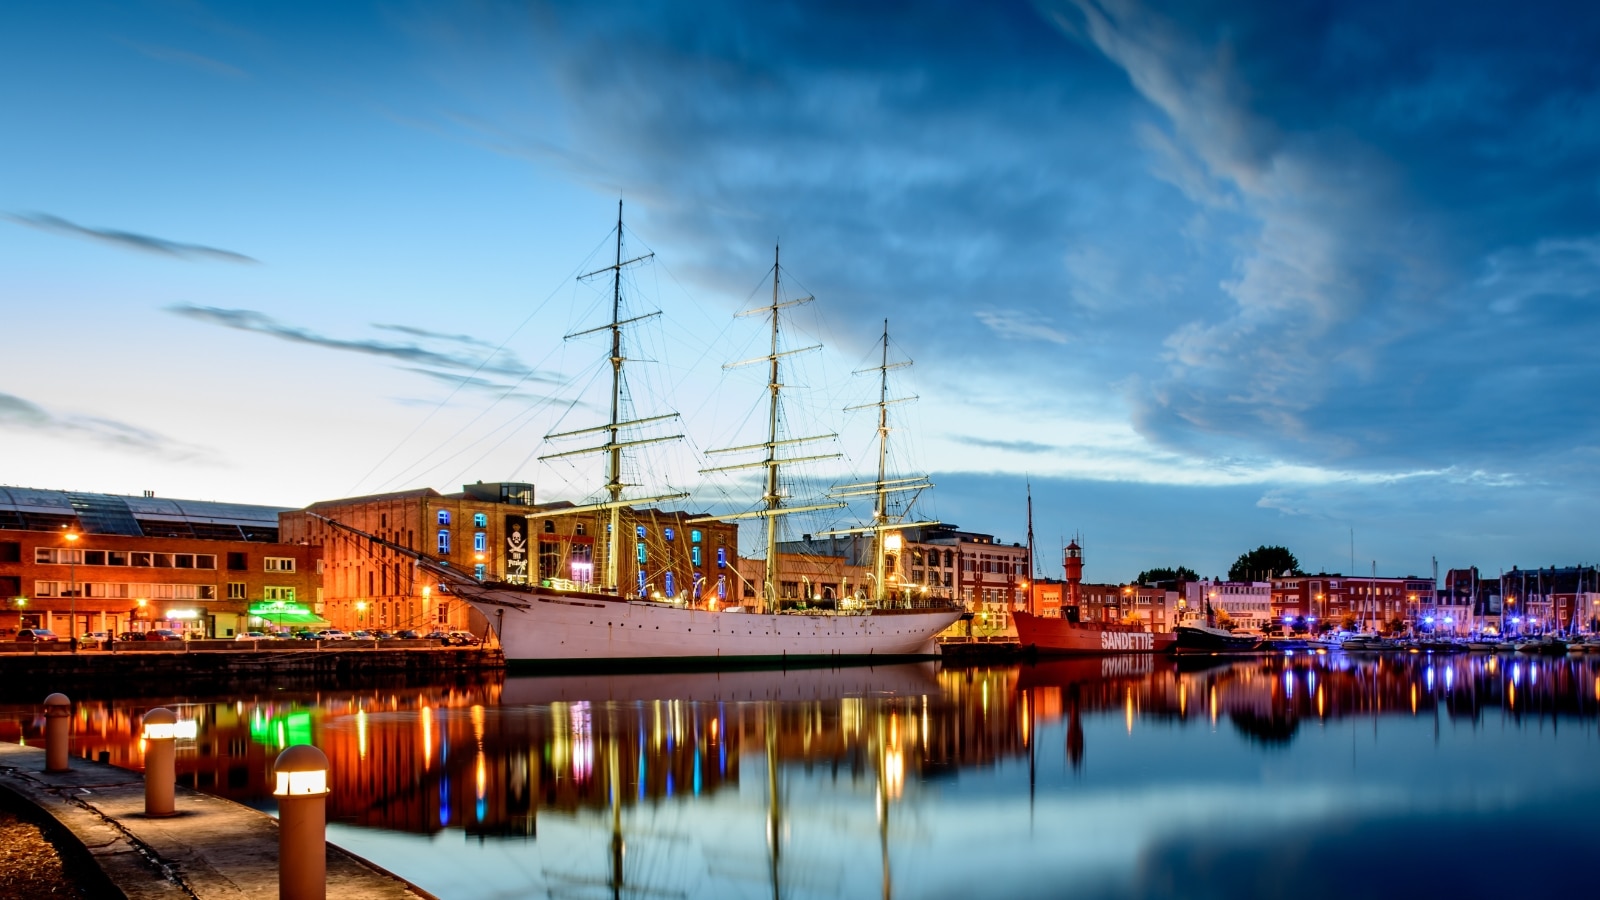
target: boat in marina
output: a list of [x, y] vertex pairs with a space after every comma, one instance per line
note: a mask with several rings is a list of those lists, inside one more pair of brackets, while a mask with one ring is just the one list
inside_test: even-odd
[[1175, 631], [1176, 639], [1175, 648], [1176, 652], [1232, 652], [1253, 651], [1261, 648], [1264, 639], [1261, 635], [1231, 631], [1214, 625], [1197, 623], [1176, 626]]
[[[486, 580], [362, 531], [361, 536], [415, 560], [417, 568], [442, 591], [470, 605], [487, 619], [509, 663], [599, 669], [844, 663], [937, 655], [935, 636], [959, 619], [964, 611], [955, 601], [883, 595], [886, 538], [901, 528], [927, 524], [889, 514], [888, 493], [932, 487], [925, 478], [887, 478], [884, 466], [888, 427], [887, 371], [910, 363], [889, 361], [887, 321], [884, 327], [880, 393], [878, 409], [879, 463], [877, 480], [835, 488], [839, 497], [876, 497], [873, 523], [837, 533], [866, 533], [874, 537], [877, 594], [827, 609], [782, 609], [779, 601], [778, 522], [789, 513], [846, 507], [838, 497], [815, 504], [790, 504], [780, 470], [787, 464], [833, 456], [786, 456], [792, 445], [835, 436], [795, 437], [780, 430], [781, 361], [795, 351], [781, 348], [781, 311], [812, 299], [785, 300], [780, 292], [781, 269], [774, 255], [772, 302], [744, 313], [770, 316], [770, 352], [751, 361], [768, 367], [768, 429], [765, 441], [727, 451], [758, 451], [760, 460], [705, 470], [763, 469], [765, 490], [757, 509], [728, 515], [691, 518], [690, 522], [760, 518], [766, 522], [766, 573], [752, 604], [705, 602], [684, 596], [659, 598], [619, 587], [619, 557], [632, 543], [605, 537], [622, 534], [621, 511], [653, 503], [684, 500], [685, 492], [628, 497], [623, 452], [662, 440], [639, 428], [676, 415], [632, 417], [623, 372], [627, 357], [625, 327], [656, 314], [629, 317], [623, 308], [622, 271], [652, 255], [625, 258], [620, 202], [613, 264], [581, 277], [605, 277], [611, 284], [610, 322], [572, 334], [608, 333], [611, 386], [608, 420], [598, 426], [546, 437], [602, 436], [599, 446], [543, 456], [541, 460], [593, 452], [606, 458], [603, 501], [540, 511], [541, 516], [593, 513], [610, 520], [596, 547], [592, 583], [510, 583]], [[320, 515], [334, 527], [357, 531]]]

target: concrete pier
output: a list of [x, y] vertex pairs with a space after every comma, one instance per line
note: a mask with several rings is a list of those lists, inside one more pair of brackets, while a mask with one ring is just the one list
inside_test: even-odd
[[[67, 772], [45, 773], [45, 750], [11, 744], [0, 744], [0, 788], [35, 806], [52, 818], [82, 846], [83, 854], [63, 852], [69, 858], [86, 855], [97, 864], [110, 884], [129, 898], [186, 898], [235, 900], [278, 897], [278, 824], [272, 817], [234, 802], [178, 787], [174, 817], [148, 819], [143, 813], [143, 778], [136, 772], [74, 758]], [[431, 900], [432, 895], [379, 868], [330, 844], [327, 861], [327, 896], [359, 900]]]

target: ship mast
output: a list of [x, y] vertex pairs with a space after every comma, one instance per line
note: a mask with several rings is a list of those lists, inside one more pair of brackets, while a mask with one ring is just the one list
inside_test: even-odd
[[[885, 318], [881, 340], [880, 366], [859, 370], [855, 374], [878, 373], [880, 383], [879, 400], [873, 403], [847, 407], [846, 411], [870, 408], [877, 408], [878, 457], [876, 481], [837, 486], [829, 495], [836, 498], [874, 496], [874, 510], [872, 524], [860, 527], [823, 532], [818, 536], [834, 536], [854, 534], [871, 534], [873, 538], [873, 573], [875, 600], [881, 601], [890, 594], [885, 585], [887, 570], [887, 554], [886, 539], [888, 532], [914, 527], [930, 526], [940, 524], [937, 520], [906, 522], [903, 514], [897, 517], [889, 511], [888, 494], [909, 491], [919, 493], [933, 486], [925, 475], [891, 479], [887, 477], [888, 440], [891, 429], [888, 423], [888, 406], [917, 399], [914, 395], [889, 399], [887, 376], [889, 371], [913, 365], [909, 359], [890, 363], [888, 358], [889, 338], [888, 320]], [[915, 493], [906, 508], [915, 500]]]
[[780, 360], [787, 356], [820, 349], [821, 344], [786, 351], [780, 350], [781, 310], [811, 302], [814, 298], [809, 296], [787, 301], [781, 299], [780, 249], [775, 246], [773, 271], [773, 293], [770, 305], [739, 312], [739, 317], [761, 314], [770, 315], [770, 347], [768, 355], [726, 364], [724, 370], [766, 361], [769, 368], [767, 388], [769, 397], [767, 440], [762, 443], [706, 451], [709, 455], [764, 449], [764, 459], [754, 462], [701, 469], [704, 474], [760, 467], [766, 469], [765, 486], [761, 509], [735, 515], [692, 519], [698, 521], [764, 518], [766, 555], [761, 595], [763, 612], [778, 612], [781, 585], [778, 520], [781, 516], [800, 512], [840, 508], [846, 504], [839, 501], [785, 507], [779, 468], [786, 464], [839, 458], [840, 454], [833, 453], [796, 457], [780, 457], [778, 447], [824, 440], [837, 440], [835, 433], [795, 438], [780, 438], [782, 382]]
[[647, 253], [627, 260], [623, 260], [623, 204], [619, 199], [614, 264], [579, 276], [580, 282], [610, 272], [613, 286], [612, 313], [610, 323], [565, 335], [566, 340], [603, 331], [609, 332], [612, 375], [608, 422], [604, 425], [546, 436], [546, 441], [599, 433], [606, 435], [606, 443], [598, 446], [539, 456], [542, 461], [600, 452], [606, 455], [606, 502], [571, 507], [542, 513], [547, 516], [602, 511], [608, 511], [608, 523], [604, 546], [606, 559], [602, 589], [616, 591], [620, 577], [621, 509], [634, 504], [684, 499], [689, 494], [681, 492], [623, 500], [622, 495], [629, 485], [623, 481], [623, 450], [641, 445], [681, 439], [683, 434], [623, 440], [624, 429], [677, 418], [677, 413], [624, 421], [623, 401], [625, 356], [622, 338], [622, 327], [660, 315], [659, 311], [623, 319], [621, 277], [624, 269], [651, 259], [655, 253]]

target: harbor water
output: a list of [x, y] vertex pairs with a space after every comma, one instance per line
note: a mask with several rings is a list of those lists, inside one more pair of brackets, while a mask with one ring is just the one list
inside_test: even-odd
[[[182, 783], [271, 811], [270, 763], [284, 745], [314, 742], [331, 758], [330, 840], [444, 898], [527, 897], [1188, 897], [1515, 896], [1548, 889], [1585, 891], [1600, 838], [1600, 659], [1412, 654], [1357, 656], [1336, 654], [1170, 659], [1142, 655], [947, 669], [930, 663], [867, 668], [575, 677], [499, 677], [436, 686], [273, 689], [220, 697], [75, 698], [73, 753], [139, 769], [138, 721], [145, 708], [167, 705], [196, 728], [178, 747]], [[44, 723], [37, 706], [0, 705], [0, 740], [41, 743]]]

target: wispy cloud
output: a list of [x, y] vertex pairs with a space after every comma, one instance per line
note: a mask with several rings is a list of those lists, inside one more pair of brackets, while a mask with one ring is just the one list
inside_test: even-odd
[[82, 226], [56, 216], [43, 213], [3, 214], [4, 218], [20, 225], [44, 231], [111, 244], [126, 249], [185, 259], [207, 259], [237, 263], [258, 263], [256, 259], [233, 251], [201, 245], [178, 242], [139, 233], [110, 229], [99, 229]]
[[0, 393], [0, 427], [68, 437], [75, 440], [88, 440], [125, 449], [181, 461], [199, 460], [207, 455], [199, 448], [187, 446], [154, 432], [123, 422], [95, 416], [56, 414], [26, 399], [7, 393]]
[[[462, 373], [515, 376], [518, 383], [531, 382], [558, 384], [562, 381], [557, 375], [534, 370], [520, 362], [513, 353], [503, 350], [489, 354], [468, 354], [431, 349], [416, 343], [400, 343], [371, 339], [351, 339], [330, 337], [306, 328], [281, 322], [257, 310], [221, 308], [188, 304], [176, 304], [166, 308], [168, 312], [204, 323], [267, 336], [294, 343], [384, 358], [408, 364], [408, 370], [417, 371], [413, 367], [431, 368], [431, 376], [457, 384], [462, 383]], [[440, 335], [408, 326], [374, 326], [449, 342], [487, 348], [486, 343], [466, 335]], [[484, 387], [498, 383], [480, 378]]]
[[1011, 441], [990, 439], [961, 435], [951, 435], [949, 439], [956, 443], [975, 447], [1020, 453], [1040, 454], [1055, 451], [1059, 448], [1046, 444], [1027, 441]]
[[125, 39], [121, 39], [124, 44], [150, 59], [166, 62], [172, 62], [231, 78], [248, 78], [248, 73], [237, 67], [200, 54], [169, 47], [141, 43]]
[[1010, 340], [1036, 340], [1059, 344], [1068, 344], [1068, 337], [1046, 321], [1029, 312], [1011, 309], [988, 309], [976, 311], [974, 316], [1000, 338]]

